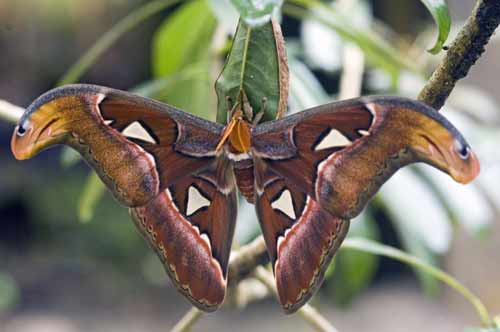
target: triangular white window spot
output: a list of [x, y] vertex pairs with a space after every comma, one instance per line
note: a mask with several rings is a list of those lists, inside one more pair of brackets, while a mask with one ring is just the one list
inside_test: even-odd
[[293, 202], [291, 194], [289, 190], [284, 190], [281, 194], [279, 198], [272, 202], [271, 207], [274, 209], [280, 210], [282, 212], [292, 219], [296, 220], [296, 217], [294, 209]]
[[345, 136], [339, 131], [335, 129], [331, 129], [329, 133], [316, 145], [315, 150], [315, 151], [327, 149], [335, 147], [344, 147], [350, 145], [352, 142]]
[[137, 121], [136, 121], [134, 122], [133, 122], [125, 128], [122, 132], [123, 135], [129, 138], [133, 138], [141, 140], [149, 143], [156, 144], [158, 143], [154, 140], [154, 139], [144, 127]]
[[193, 214], [200, 209], [206, 206], [210, 206], [211, 202], [199, 192], [199, 190], [193, 186], [190, 186], [188, 192], [188, 197], [186, 211], [186, 216], [189, 216]]

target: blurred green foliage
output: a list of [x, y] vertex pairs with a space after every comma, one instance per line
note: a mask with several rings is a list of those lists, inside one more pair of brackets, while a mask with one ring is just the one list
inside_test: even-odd
[[0, 271], [0, 315], [5, 312], [9, 310], [16, 305], [20, 298], [18, 287], [16, 282], [11, 276]]

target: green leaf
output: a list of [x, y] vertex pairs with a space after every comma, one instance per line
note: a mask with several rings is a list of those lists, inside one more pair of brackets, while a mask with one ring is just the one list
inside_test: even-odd
[[174, 89], [177, 84], [185, 82], [189, 82], [197, 80], [206, 80], [208, 74], [208, 70], [206, 62], [201, 62], [188, 65], [182, 69], [173, 74], [154, 79], [140, 84], [130, 90], [133, 93], [149, 98], [160, 100], [166, 100], [171, 90]]
[[96, 205], [99, 202], [105, 191], [105, 186], [96, 173], [92, 171], [88, 177], [85, 185], [79, 200], [79, 211], [78, 215], [81, 222], [89, 222], [93, 217]]
[[250, 26], [255, 27], [260, 26], [269, 22], [273, 14], [274, 13], [279, 10], [283, 3], [283, 0], [230, 0], [234, 6], [239, 12], [244, 21]]
[[164, 92], [158, 95], [157, 99], [164, 102], [186, 111], [211, 121], [215, 121], [216, 109], [215, 95], [213, 92], [213, 87], [211, 78], [208, 72], [208, 64], [205, 64], [206, 70], [199, 72], [197, 76], [189, 78], [177, 80], [169, 89], [164, 89]]
[[262, 107], [262, 100], [266, 97], [266, 107], [263, 121], [273, 120], [285, 113], [288, 93], [288, 70], [281, 32], [279, 26], [270, 22], [258, 28], [251, 28], [241, 20], [234, 37], [232, 47], [222, 71], [216, 83], [216, 88], [218, 99], [217, 122], [224, 124], [227, 122], [227, 111], [226, 95], [235, 103], [241, 89], [245, 92], [254, 111], [259, 111]]
[[216, 27], [216, 20], [206, 0], [196, 0], [185, 4], [173, 14], [167, 18], [155, 33], [153, 39], [153, 54], [152, 63], [154, 76], [159, 77], [174, 74], [189, 65], [197, 62], [209, 60], [212, 37]]
[[446, 0], [421, 0], [423, 4], [427, 7], [433, 18], [438, 27], [438, 36], [436, 41], [433, 47], [427, 51], [431, 52], [429, 53], [435, 54], [439, 53], [443, 47], [448, 37], [450, 30], [451, 24], [451, 20]]
[[19, 301], [20, 295], [19, 291], [18, 286], [15, 280], [7, 274], [0, 272], [0, 314], [1, 314], [9, 310]]
[[162, 24], [155, 34], [153, 44], [153, 72], [155, 77], [173, 77], [196, 66], [205, 68], [199, 75], [181, 79], [164, 89], [164, 93], [157, 99], [209, 120], [214, 120], [216, 107], [210, 75], [211, 45], [212, 39], [216, 26], [216, 20], [206, 0], [196, 0], [185, 4]]
[[77, 151], [65, 145], [62, 149], [60, 156], [60, 160], [62, 167], [68, 168], [74, 165], [81, 160], [81, 156], [80, 155]]
[[[335, 266], [334, 277], [333, 282], [328, 284], [333, 291], [336, 302], [342, 305], [346, 305], [372, 281], [378, 267], [379, 260], [378, 256], [373, 254], [359, 251], [342, 251], [337, 254]], [[359, 217], [352, 221], [348, 236], [348, 238], [359, 237], [375, 240], [379, 240], [379, 233], [374, 221], [369, 214], [364, 213]]]

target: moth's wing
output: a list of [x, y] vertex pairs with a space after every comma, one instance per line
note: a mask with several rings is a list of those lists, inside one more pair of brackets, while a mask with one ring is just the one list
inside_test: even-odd
[[222, 302], [225, 294], [228, 259], [233, 235], [236, 215], [236, 199], [232, 169], [223, 155], [218, 157], [215, 152], [222, 126], [201, 119], [175, 109], [167, 105], [121, 91], [90, 85], [72, 85], [53, 90], [41, 96], [27, 109], [14, 133], [11, 148], [18, 159], [28, 158], [40, 151], [55, 144], [67, 144], [78, 150], [104, 181], [117, 199], [129, 207], [138, 227], [161, 258], [174, 283], [193, 304], [206, 311], [215, 310]]
[[197, 172], [210, 166], [215, 160], [215, 148], [218, 142], [222, 126], [196, 117], [161, 103], [122, 91], [91, 85], [70, 85], [47, 92], [32, 103], [23, 116], [14, 134], [12, 142], [12, 150], [19, 159], [29, 158], [41, 150], [56, 144], [67, 144], [79, 151], [100, 176], [118, 200], [128, 206], [141, 206], [154, 198], [170, 185], [187, 174]]
[[265, 164], [259, 162], [255, 171], [265, 175], [257, 180], [256, 186], [257, 190], [256, 209], [274, 272], [280, 301], [283, 308], [287, 313], [293, 313], [304, 304], [315, 292], [321, 284], [328, 264], [345, 237], [349, 226], [349, 221], [334, 217], [324, 209], [312, 198], [303, 192], [295, 189], [288, 180], [271, 171], [265, 169]]
[[325, 105], [278, 120], [257, 126], [252, 133], [252, 147], [255, 169], [256, 206], [260, 222], [273, 264], [281, 303], [287, 312], [294, 312], [312, 295], [322, 281], [325, 268], [347, 232], [348, 220], [358, 214], [381, 185], [399, 168], [411, 162], [424, 161], [446, 171], [459, 180], [474, 178], [478, 170], [477, 161], [464, 139], [450, 123], [435, 111], [418, 102], [394, 97], [370, 97]]
[[130, 210], [138, 228], [158, 254], [175, 285], [194, 305], [205, 311], [214, 311], [220, 306], [224, 299], [227, 282], [227, 274], [229, 257], [236, 219], [237, 199], [232, 168], [225, 159], [221, 158], [214, 167], [196, 175], [184, 177], [169, 187], [156, 198], [143, 207], [137, 207]]
[[324, 105], [292, 115], [281, 120], [265, 123], [255, 128], [252, 134], [252, 151], [256, 158], [261, 158], [271, 170], [290, 181], [290, 185], [312, 197], [325, 209], [333, 215], [346, 219], [350, 219], [358, 214], [385, 181], [399, 168], [413, 162], [425, 162], [446, 172], [459, 182], [467, 182], [473, 179], [479, 171], [478, 161], [467, 143], [451, 123], [435, 110], [417, 101], [395, 97], [365, 97], [351, 100]]

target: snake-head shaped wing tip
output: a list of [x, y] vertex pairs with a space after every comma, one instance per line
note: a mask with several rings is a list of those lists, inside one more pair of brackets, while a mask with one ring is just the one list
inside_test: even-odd
[[470, 146], [455, 126], [440, 113], [434, 109], [420, 102], [404, 98], [394, 97], [367, 97], [366, 107], [374, 114], [391, 121], [391, 125], [381, 126], [386, 128], [387, 135], [392, 135], [393, 142], [405, 141], [407, 145], [416, 155], [418, 161], [423, 161], [447, 173], [456, 181], [462, 183], [469, 183], [479, 174], [480, 168], [478, 159]]
[[69, 85], [51, 90], [38, 97], [26, 110], [15, 129], [11, 141], [11, 150], [16, 159], [21, 160], [29, 159], [43, 150], [57, 144], [63, 143], [65, 139], [70, 132], [71, 126], [77, 124], [78, 112], [71, 112], [74, 110], [83, 107], [93, 101], [98, 104], [105, 95], [97, 92], [102, 87], [87, 85]]

